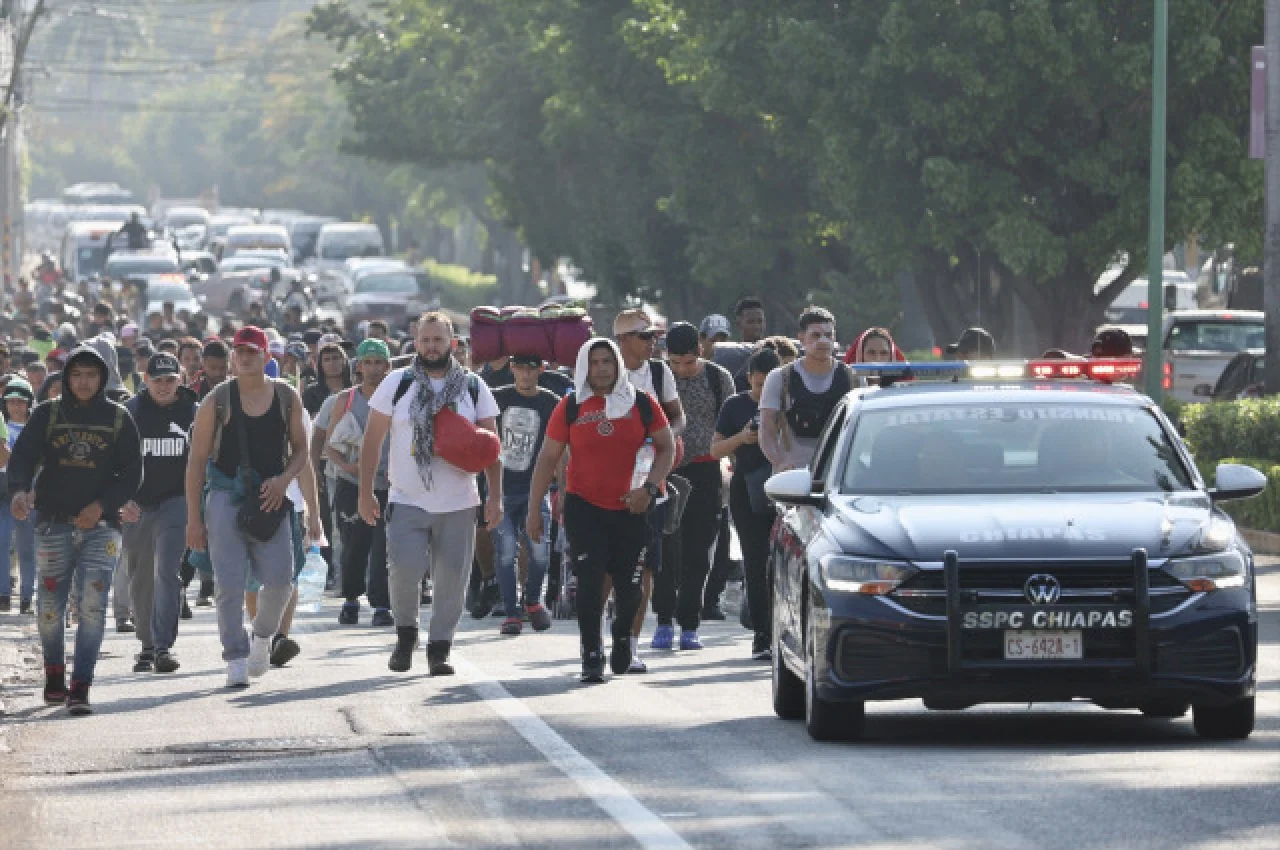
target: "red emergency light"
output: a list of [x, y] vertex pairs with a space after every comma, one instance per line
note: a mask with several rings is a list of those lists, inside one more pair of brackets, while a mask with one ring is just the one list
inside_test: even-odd
[[1038, 379], [1075, 379], [1084, 378], [1100, 382], [1109, 383], [1133, 379], [1141, 372], [1142, 360], [1135, 358], [1098, 358], [1086, 360], [1068, 360], [1054, 359], [1029, 361], [1028, 366], [1031, 376]]

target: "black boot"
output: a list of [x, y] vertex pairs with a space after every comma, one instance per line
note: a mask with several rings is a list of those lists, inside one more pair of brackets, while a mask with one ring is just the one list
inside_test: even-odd
[[451, 641], [444, 640], [440, 641], [431, 641], [427, 643], [426, 651], [430, 675], [435, 676], [453, 675], [456, 671], [448, 662], [448, 657], [451, 647]]
[[411, 669], [413, 653], [418, 645], [418, 637], [419, 631], [417, 627], [397, 627], [397, 645], [388, 663], [389, 669], [395, 672], [405, 672]]

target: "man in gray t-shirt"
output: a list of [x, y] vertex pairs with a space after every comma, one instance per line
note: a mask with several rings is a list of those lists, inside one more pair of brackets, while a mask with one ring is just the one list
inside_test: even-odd
[[[800, 337], [806, 356], [792, 364], [772, 371], [766, 380], [759, 405], [761, 415], [760, 448], [769, 459], [775, 473], [807, 466], [812, 458], [819, 434], [827, 416], [840, 398], [856, 385], [849, 369], [834, 358], [835, 342], [835, 324], [833, 315], [823, 308], [809, 307], [800, 316]], [[793, 370], [799, 381], [790, 380]]]

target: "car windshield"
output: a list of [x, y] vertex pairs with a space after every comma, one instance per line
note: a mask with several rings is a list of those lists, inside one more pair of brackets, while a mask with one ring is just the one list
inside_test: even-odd
[[364, 276], [359, 279], [355, 288], [355, 294], [417, 294], [420, 290], [419, 282], [416, 275], [409, 273], [378, 273]]
[[243, 271], [257, 269], [268, 269], [274, 267], [282, 268], [285, 264], [285, 260], [279, 257], [256, 255], [237, 255], [223, 261], [220, 267], [221, 271]]
[[1174, 323], [1168, 337], [1167, 348], [1176, 351], [1198, 351], [1237, 352], [1250, 348], [1260, 348], [1264, 346], [1264, 325], [1260, 322], [1216, 320], [1182, 320]]
[[185, 286], [174, 284], [150, 285], [147, 290], [147, 297], [149, 301], [156, 302], [170, 301], [174, 303], [193, 300], [191, 290]]
[[181, 270], [176, 259], [160, 257], [150, 258], [132, 258], [117, 260], [113, 257], [106, 262], [106, 275], [113, 278], [170, 273], [179, 273]]
[[361, 234], [346, 235], [326, 237], [322, 251], [322, 259], [333, 260], [343, 260], [353, 257], [375, 257], [384, 254], [380, 240], [371, 235]]
[[82, 246], [77, 249], [77, 271], [82, 277], [101, 272], [105, 262], [105, 246]]
[[1171, 492], [1191, 489], [1192, 480], [1169, 436], [1151, 413], [1141, 408], [1086, 403], [1018, 403], [975, 406], [969, 404], [866, 411], [859, 419], [842, 479], [842, 492], [861, 494], [916, 494], [1091, 492]]

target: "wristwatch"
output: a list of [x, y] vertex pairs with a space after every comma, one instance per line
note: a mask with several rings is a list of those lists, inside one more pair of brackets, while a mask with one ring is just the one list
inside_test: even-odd
[[660, 490], [658, 486], [652, 482], [645, 481], [644, 488], [649, 494], [652, 501], [656, 502], [660, 495]]

